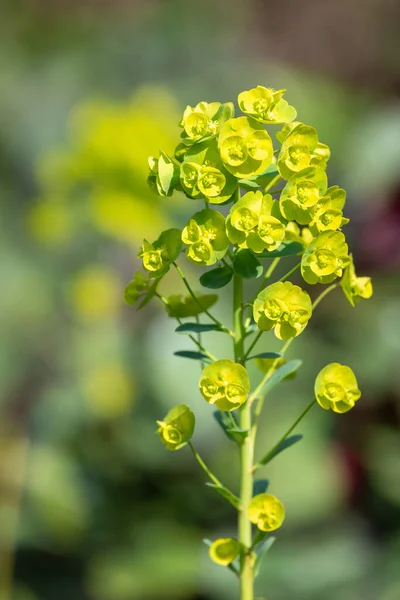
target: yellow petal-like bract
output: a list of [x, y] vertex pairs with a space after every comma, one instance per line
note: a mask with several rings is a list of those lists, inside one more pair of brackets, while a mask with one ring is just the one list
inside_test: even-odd
[[316, 400], [321, 407], [326, 410], [332, 410], [337, 413], [341, 414], [349, 411], [359, 399], [361, 395], [355, 375], [350, 367], [341, 365], [338, 363], [331, 363], [323, 368], [317, 376], [314, 387]]

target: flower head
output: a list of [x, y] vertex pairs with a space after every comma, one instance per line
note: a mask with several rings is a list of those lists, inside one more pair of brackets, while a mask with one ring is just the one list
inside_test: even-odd
[[353, 307], [362, 299], [369, 299], [373, 293], [373, 287], [370, 277], [358, 277], [356, 274], [352, 255], [350, 255], [350, 262], [344, 273], [343, 277], [341, 281], [341, 286], [347, 299]]
[[309, 223], [309, 228], [313, 235], [316, 236], [323, 231], [331, 230], [332, 231], [340, 229], [344, 225], [348, 223], [349, 219], [343, 217], [343, 209], [346, 199], [346, 192], [337, 186], [333, 186], [328, 189], [323, 197], [310, 209], [311, 219]]
[[173, 261], [178, 257], [182, 247], [181, 234], [180, 229], [169, 229], [161, 233], [156, 241], [151, 244], [145, 239], [141, 250], [138, 256], [142, 258], [143, 262], [143, 267], [150, 273], [150, 277], [155, 278], [162, 277], [169, 269]]
[[286, 123], [295, 119], [297, 114], [295, 108], [289, 105], [287, 101], [283, 99], [283, 95], [286, 90], [280, 90], [276, 91], [270, 88], [266, 88], [262, 86], [257, 87], [239, 94], [238, 99], [239, 106], [242, 111], [251, 117], [263, 123], [272, 124]]
[[157, 431], [163, 444], [164, 444], [167, 450], [177, 450], [185, 446], [191, 438], [193, 434], [195, 425], [195, 417], [193, 413], [187, 405], [182, 404], [174, 407], [166, 416], [163, 421], [156, 421], [159, 427]]
[[324, 231], [315, 238], [306, 248], [302, 258], [301, 267], [302, 278], [309, 284], [324, 283], [329, 283], [338, 277], [341, 277], [344, 269], [348, 266], [350, 259], [348, 253], [348, 247], [346, 243], [344, 234], [337, 231]]
[[184, 130], [182, 134], [183, 143], [187, 145], [191, 145], [197, 142], [211, 139], [217, 135], [223, 122], [233, 117], [234, 111], [234, 107], [232, 103], [228, 103], [222, 104], [218, 102], [206, 103], [208, 102], [200, 102], [193, 108], [189, 106], [185, 109], [180, 125]]
[[222, 214], [214, 210], [208, 209], [204, 209], [193, 216], [185, 227], [182, 232], [182, 242], [188, 246], [186, 253], [187, 257], [194, 263], [200, 265], [211, 265], [222, 259], [228, 250], [229, 242], [225, 232], [225, 220]]
[[224, 360], [219, 360], [205, 367], [202, 373], [199, 384], [200, 391], [206, 401], [211, 404], [215, 404], [218, 409], [224, 411], [231, 411], [237, 409], [246, 401], [250, 388], [250, 383], [247, 371], [243, 366], [230, 360], [226, 359]]
[[218, 143], [221, 157], [226, 169], [237, 178], [247, 178], [251, 176], [263, 173], [272, 162], [273, 154], [272, 140], [261, 124], [252, 118], [244, 117], [239, 117], [225, 122], [221, 129]]
[[274, 201], [271, 195], [268, 194], [263, 196], [260, 191], [246, 193], [238, 202], [234, 204], [227, 219], [227, 234], [230, 240], [233, 244], [237, 244], [240, 248], [248, 248], [257, 253], [267, 250], [271, 251], [276, 249], [281, 243], [285, 234], [285, 222], [280, 212], [278, 202]]
[[217, 564], [224, 566], [228, 566], [238, 555], [240, 551], [240, 543], [236, 539], [232, 538], [222, 538], [214, 541], [211, 546], [209, 550], [209, 555], [212, 560]]
[[327, 191], [327, 177], [325, 172], [321, 169], [317, 167], [307, 167], [296, 174], [289, 180], [282, 192], [280, 198], [280, 208], [284, 217], [289, 220], [293, 220], [302, 225], [310, 223], [312, 219], [312, 211]]
[[318, 136], [316, 130], [312, 127], [299, 123], [283, 140], [277, 163], [279, 172], [284, 179], [288, 180], [296, 173], [310, 166], [313, 156], [313, 151], [317, 148], [318, 140]]
[[319, 405], [326, 410], [330, 409], [337, 413], [341, 414], [350, 410], [359, 399], [361, 395], [355, 375], [350, 367], [341, 365], [338, 363], [331, 363], [323, 368], [317, 376], [314, 389], [316, 398]]
[[298, 336], [305, 328], [312, 314], [312, 304], [309, 295], [298, 286], [294, 285], [290, 282], [286, 281], [272, 284], [259, 293], [254, 303], [253, 308], [254, 319], [257, 323], [260, 330], [265, 331], [274, 329], [275, 334], [279, 339], [286, 340]]
[[285, 517], [285, 512], [283, 504], [272, 494], [265, 493], [255, 496], [251, 501], [248, 508], [249, 519], [252, 523], [256, 524], [259, 529], [266, 532], [273, 531], [281, 527]]

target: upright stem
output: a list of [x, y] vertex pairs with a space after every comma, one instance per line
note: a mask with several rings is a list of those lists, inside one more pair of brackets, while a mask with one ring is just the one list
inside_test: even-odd
[[[251, 552], [252, 538], [252, 528], [248, 513], [248, 506], [252, 498], [253, 478], [252, 468], [253, 464], [254, 444], [249, 434], [241, 443], [240, 450], [240, 503], [238, 521], [238, 537], [242, 547], [240, 565], [240, 580], [241, 600], [254, 600], [254, 582], [253, 561]], [[234, 354], [236, 362], [243, 364], [244, 352], [244, 337], [242, 313], [243, 291], [243, 279], [235, 273], [233, 282], [234, 344]], [[247, 402], [240, 408], [239, 426], [243, 429], [250, 431], [251, 427], [251, 405]]]

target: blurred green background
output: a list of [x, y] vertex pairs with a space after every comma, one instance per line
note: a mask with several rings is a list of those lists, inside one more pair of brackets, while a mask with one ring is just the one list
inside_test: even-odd
[[[237, 458], [197, 392], [198, 365], [171, 355], [189, 342], [173, 333], [175, 325], [155, 303], [139, 314], [123, 304], [123, 288], [139, 265], [136, 255], [142, 237], [154, 238], [163, 227], [183, 224], [195, 206], [180, 198], [157, 198], [146, 189], [147, 156], [173, 147], [179, 138], [178, 120], [187, 103], [235, 100], [238, 92], [258, 84], [287, 89], [287, 99], [298, 108], [299, 119], [318, 128], [321, 140], [331, 146], [330, 181], [348, 189], [347, 215], [353, 219], [347, 230], [360, 274], [373, 276], [375, 296], [352, 309], [338, 291], [321, 305], [304, 335], [291, 347], [290, 357], [305, 360], [296, 382], [288, 382], [268, 401], [259, 448], [268, 448], [309, 401], [315, 375], [324, 364], [338, 360], [355, 368], [364, 397], [351, 413], [341, 416], [314, 409], [301, 430], [306, 440], [280, 456], [265, 470], [273, 491], [287, 506], [287, 519], [257, 581], [257, 594], [272, 600], [396, 600], [400, 597], [400, 384], [398, 374], [400, 343], [400, 79], [399, 4], [390, 0], [282, 1], [252, 0], [165, 0], [17, 1], [0, 6], [0, 514], [0, 600], [230, 600], [238, 595], [232, 573], [211, 563], [201, 539], [235, 534], [235, 513], [204, 485], [204, 477], [188, 449], [170, 455], [155, 436], [155, 420], [181, 401], [196, 409], [195, 445], [210, 465], [235, 490], [237, 479]], [[210, 334], [210, 350], [222, 356], [226, 351], [218, 335]], [[172, 272], [164, 285], [166, 294], [182, 288]], [[223, 292], [216, 313], [225, 319], [229, 299]], [[193, 283], [197, 272], [185, 265]], [[268, 335], [259, 350], [270, 348]]]

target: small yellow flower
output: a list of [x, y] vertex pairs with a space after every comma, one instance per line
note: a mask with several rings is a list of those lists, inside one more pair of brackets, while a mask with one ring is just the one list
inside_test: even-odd
[[185, 227], [182, 232], [182, 241], [187, 247], [186, 256], [195, 264], [207, 266], [214, 264], [225, 256], [229, 246], [229, 241], [225, 232], [225, 219], [222, 214], [214, 210], [208, 209], [204, 209], [193, 216]]
[[348, 253], [348, 247], [346, 243], [344, 234], [337, 231], [324, 231], [317, 236], [306, 248], [302, 258], [301, 267], [302, 278], [309, 284], [324, 283], [329, 283], [342, 276], [343, 271], [348, 265], [350, 261]]
[[240, 543], [236, 539], [232, 538], [222, 538], [214, 541], [209, 550], [209, 555], [212, 560], [217, 564], [224, 566], [228, 566], [238, 555], [240, 551]]
[[216, 361], [203, 369], [199, 384], [200, 391], [205, 400], [209, 403], [215, 405], [219, 410], [226, 411], [231, 411], [240, 407], [247, 399], [250, 389], [250, 383], [247, 371], [243, 366], [230, 360], [226, 359]]
[[187, 405], [182, 404], [174, 407], [166, 416], [163, 421], [156, 421], [159, 427], [157, 431], [163, 444], [165, 445], [166, 449], [171, 451], [178, 450], [185, 446], [191, 438], [193, 434], [195, 425], [195, 417], [193, 413]]
[[250, 521], [256, 525], [262, 531], [268, 532], [273, 531], [281, 527], [285, 517], [285, 512], [283, 504], [273, 495], [266, 493], [255, 496], [249, 504], [248, 511]]
[[373, 287], [370, 277], [358, 277], [356, 274], [352, 255], [350, 255], [350, 263], [345, 271], [341, 282], [341, 286], [347, 299], [353, 307], [362, 299], [369, 299], [373, 293]]
[[180, 229], [169, 229], [161, 233], [156, 241], [151, 244], [145, 239], [138, 256], [142, 258], [144, 269], [150, 273], [150, 277], [156, 278], [161, 277], [167, 273], [172, 263], [179, 255], [182, 247], [181, 234]]
[[361, 395], [356, 378], [351, 368], [347, 366], [343, 366], [338, 363], [331, 363], [323, 368], [318, 375], [315, 382], [315, 394], [317, 401], [322, 408], [326, 410], [330, 409], [337, 413], [341, 414], [349, 411], [359, 399]]

